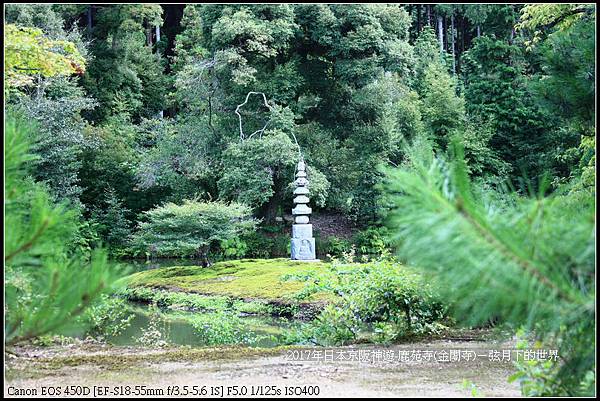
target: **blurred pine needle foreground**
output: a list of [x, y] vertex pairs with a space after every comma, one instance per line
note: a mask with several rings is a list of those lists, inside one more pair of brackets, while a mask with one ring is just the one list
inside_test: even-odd
[[5, 243], [4, 270], [5, 278], [4, 285], [6, 306], [5, 311], [5, 346], [36, 338], [45, 334], [56, 332], [74, 323], [74, 318], [81, 314], [104, 293], [110, 292], [119, 273], [108, 264], [106, 252], [101, 249], [90, 250], [81, 245], [73, 247], [80, 235], [79, 218], [75, 210], [64, 202], [55, 204], [45, 187], [27, 176], [28, 170], [27, 165], [36, 159], [30, 150], [35, 129], [22, 119], [11, 114], [7, 118], [5, 124], [5, 226], [6, 230]]
[[539, 341], [554, 344], [558, 347], [561, 358], [560, 368], [550, 391], [568, 394], [580, 385], [595, 366], [595, 223], [594, 197], [589, 192], [573, 190], [570, 194], [557, 192], [545, 197], [542, 190], [528, 197], [518, 196], [508, 191], [500, 198], [474, 185], [469, 178], [462, 148], [457, 142], [453, 143], [454, 157], [451, 161], [434, 156], [427, 142], [421, 141], [408, 150], [409, 160], [401, 169], [387, 169], [387, 196], [393, 208], [390, 226], [397, 227], [398, 255], [412, 265], [435, 272], [449, 300], [453, 301], [453, 313], [465, 324], [481, 324], [492, 320], [504, 322], [515, 328], [522, 327], [533, 332]]

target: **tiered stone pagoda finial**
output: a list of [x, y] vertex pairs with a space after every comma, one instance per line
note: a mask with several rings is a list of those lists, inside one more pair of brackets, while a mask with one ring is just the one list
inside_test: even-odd
[[309, 196], [308, 182], [305, 162], [302, 160], [298, 163], [295, 183], [296, 187], [294, 191], [294, 202], [295, 206], [292, 211], [294, 218], [294, 223], [292, 227], [291, 256], [291, 260], [316, 261], [315, 240], [312, 233], [312, 224], [309, 224], [309, 217], [312, 211], [308, 205], [309, 201]]

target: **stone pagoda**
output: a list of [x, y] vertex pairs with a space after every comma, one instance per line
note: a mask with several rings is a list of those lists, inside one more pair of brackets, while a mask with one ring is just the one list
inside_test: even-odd
[[315, 242], [312, 231], [312, 224], [309, 224], [309, 216], [313, 210], [308, 206], [309, 200], [309, 196], [308, 182], [305, 162], [302, 160], [298, 163], [295, 184], [294, 197], [293, 201], [295, 205], [292, 211], [294, 218], [294, 223], [292, 227], [291, 252], [291, 260], [316, 261]]

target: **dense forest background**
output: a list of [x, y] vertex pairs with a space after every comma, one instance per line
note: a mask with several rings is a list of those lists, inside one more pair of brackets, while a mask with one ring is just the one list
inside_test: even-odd
[[[32, 173], [35, 181], [43, 181], [56, 201], [68, 201], [78, 209], [82, 227], [75, 242], [92, 247], [100, 240], [120, 255], [135, 255], [130, 239], [147, 210], [170, 201], [179, 204], [186, 199], [234, 201], [248, 205], [267, 231], [292, 209], [290, 185], [299, 156], [309, 164], [313, 210], [350, 219], [370, 245], [380, 239], [376, 230], [387, 207], [379, 189], [384, 176], [380, 166], [399, 166], [406, 162], [406, 145], [418, 138], [428, 138], [439, 156], [451, 154], [449, 143], [456, 140], [463, 144], [470, 177], [482, 188], [493, 190], [508, 186], [523, 194], [578, 188], [591, 189], [594, 183], [595, 120], [595, 6], [566, 4], [533, 5], [285, 5], [10, 5], [5, 6], [5, 21], [15, 27], [13, 44], [26, 27], [37, 28], [50, 45], [64, 41], [76, 45], [71, 53], [82, 59], [69, 74], [36, 72], [23, 79], [18, 65], [6, 92], [8, 108], [37, 123], [39, 134], [35, 151], [39, 158]], [[266, 236], [239, 250], [240, 244], [228, 244], [233, 255], [265, 248]], [[250, 92], [264, 92], [269, 108], [260, 95], [250, 96], [241, 111], [242, 125], [235, 111]], [[334, 252], [341, 242], [329, 241], [323, 251]]]

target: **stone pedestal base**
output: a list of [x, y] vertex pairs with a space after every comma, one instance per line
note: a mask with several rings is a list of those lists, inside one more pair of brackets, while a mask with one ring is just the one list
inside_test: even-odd
[[297, 238], [299, 239], [306, 238], [308, 239], [313, 238], [312, 225], [313, 224], [293, 224], [292, 227], [292, 238]]
[[316, 260], [315, 245], [315, 238], [291, 238], [291, 260], [301, 260], [305, 261], [310, 260]]

